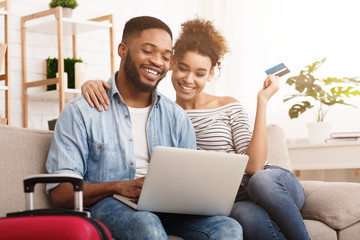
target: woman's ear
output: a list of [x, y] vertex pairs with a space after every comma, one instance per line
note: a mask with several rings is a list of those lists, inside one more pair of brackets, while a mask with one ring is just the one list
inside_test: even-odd
[[119, 44], [118, 49], [118, 53], [121, 58], [121, 59], [125, 59], [127, 52], [128, 48], [126, 44], [122, 42], [122, 43]]
[[214, 74], [214, 68], [213, 66], [210, 70], [208, 79], [207, 80], [209, 83], [211, 81]]

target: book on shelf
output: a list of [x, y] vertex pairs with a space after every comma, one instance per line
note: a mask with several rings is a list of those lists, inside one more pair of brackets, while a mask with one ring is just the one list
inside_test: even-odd
[[360, 132], [333, 132], [335, 133], [330, 133], [330, 138], [356, 138], [354, 137], [359, 138], [360, 136]]
[[325, 139], [325, 141], [326, 143], [331, 142], [341, 142], [356, 141], [360, 141], [360, 137], [335, 137], [337, 138], [331, 137], [333, 138], [329, 138]]

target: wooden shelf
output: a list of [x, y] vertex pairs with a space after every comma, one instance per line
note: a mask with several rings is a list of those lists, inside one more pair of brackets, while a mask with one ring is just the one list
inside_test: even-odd
[[[58, 102], [59, 100], [59, 91], [57, 90], [51, 90], [49, 91], [48, 91], [33, 93], [28, 94], [28, 100], [37, 101], [45, 101]], [[81, 94], [81, 90], [77, 89], [64, 89], [65, 99], [66, 102], [68, 102], [73, 99], [77, 97]]]
[[[76, 36], [82, 33], [103, 30], [109, 30], [110, 60], [110, 74], [113, 74], [115, 70], [114, 51], [113, 15], [108, 15], [88, 20], [81, 20], [73, 18], [63, 18], [63, 11], [62, 6], [50, 9], [21, 17], [21, 43], [22, 65], [22, 83], [23, 119], [23, 127], [28, 127], [28, 100], [41, 101], [54, 101], [59, 103], [59, 114], [65, 106], [65, 103], [76, 97], [80, 94], [80, 90], [76, 89], [65, 89], [64, 82], [64, 69], [63, 38], [65, 36], [72, 36], [72, 40], [73, 58], [77, 58]], [[27, 76], [26, 37], [27, 32], [57, 35], [58, 61], [58, 70], [59, 76], [55, 78], [28, 82]], [[34, 93], [28, 94], [28, 88], [51, 85], [53, 84], [57, 84], [59, 90]]]
[[[64, 18], [62, 19], [63, 25], [63, 36], [70, 36], [79, 34], [89, 32], [100, 30], [109, 29], [113, 24], [104, 22], [84, 21], [74, 19]], [[46, 34], [57, 35], [57, 23], [56, 19], [54, 19], [49, 21], [37, 23], [31, 23], [27, 24], [27, 31], [29, 32]]]
[[3, 22], [4, 27], [3, 28], [3, 33], [0, 34], [4, 36], [2, 44], [3, 43], [7, 44], [5, 55], [0, 57], [4, 57], [4, 61], [3, 65], [4, 73], [0, 75], [0, 82], [5, 81], [3, 82], [5, 83], [0, 86], [0, 91], [4, 91], [5, 95], [5, 118], [7, 118], [7, 124], [10, 125], [11, 123], [11, 106], [10, 102], [11, 98], [10, 91], [11, 93], [10, 74], [10, 39], [9, 33], [10, 31], [10, 26], [9, 22], [10, 16], [9, 18], [8, 14], [10, 11], [10, 0], [3, 0], [5, 1], [0, 1], [0, 16], [3, 16], [4, 21]]

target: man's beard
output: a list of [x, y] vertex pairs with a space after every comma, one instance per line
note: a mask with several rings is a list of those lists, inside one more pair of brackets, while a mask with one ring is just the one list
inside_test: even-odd
[[146, 84], [142, 82], [141, 81], [139, 72], [136, 67], [133, 61], [132, 62], [131, 54], [128, 52], [125, 59], [124, 67], [124, 71], [127, 77], [134, 86], [139, 90], [143, 92], [153, 92], [156, 88], [157, 86], [160, 82], [165, 76], [165, 75], [157, 81], [157, 82], [154, 86], [152, 85]]

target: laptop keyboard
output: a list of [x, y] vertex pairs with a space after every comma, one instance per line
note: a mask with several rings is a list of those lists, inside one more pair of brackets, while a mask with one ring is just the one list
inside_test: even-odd
[[138, 202], [139, 198], [132, 198], [134, 199], [129, 199], [129, 201], [134, 202], [132, 203], [138, 204]]

